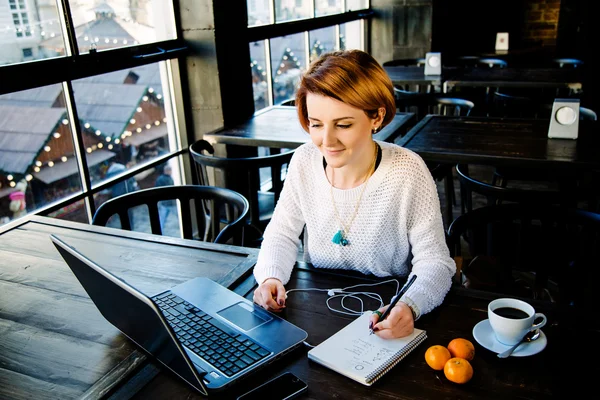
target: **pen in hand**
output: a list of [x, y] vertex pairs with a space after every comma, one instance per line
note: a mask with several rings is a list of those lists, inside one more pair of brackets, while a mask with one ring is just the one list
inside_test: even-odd
[[[410, 280], [406, 283], [392, 301], [389, 306], [381, 316], [378, 322], [384, 320], [390, 313], [392, 308], [397, 304], [400, 299], [406, 292], [410, 287], [416, 279], [417, 276], [413, 274], [413, 275]], [[374, 333], [373, 329], [371, 327], [370, 331], [370, 335]]]

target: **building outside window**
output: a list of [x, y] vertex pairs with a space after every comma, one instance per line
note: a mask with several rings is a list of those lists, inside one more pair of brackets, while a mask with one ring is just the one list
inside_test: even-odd
[[[258, 31], [266, 25], [272, 25], [276, 28], [261, 36], [260, 40], [249, 41], [255, 111], [274, 105], [293, 98], [301, 75], [306, 69], [309, 63], [325, 52], [343, 49], [364, 49], [363, 39], [365, 27], [363, 17], [354, 11], [368, 9], [369, 5], [367, 0], [248, 0], [248, 27]], [[295, 21], [294, 32], [290, 33], [284, 24]], [[319, 17], [337, 16], [324, 24]], [[278, 36], [277, 31], [287, 32]], [[317, 25], [324, 25], [314, 29]]]
[[[95, 209], [125, 186], [130, 191], [153, 186], [165, 165], [171, 165], [175, 183], [183, 183], [180, 172], [182, 151], [188, 140], [181, 136], [171, 96], [173, 85], [179, 85], [178, 77], [174, 76], [171, 59], [183, 54], [185, 46], [177, 36], [172, 2], [158, 0], [138, 0], [135, 5], [123, 0], [70, 0], [69, 15], [60, 14], [54, 1], [8, 0], [8, 7], [0, 7], [0, 20], [12, 19], [15, 25], [0, 31], [0, 73], [3, 77], [0, 87], [0, 225], [34, 212], [60, 218], [89, 223]], [[158, 43], [165, 54], [156, 57]], [[153, 55], [153, 62], [145, 61], [147, 53]], [[27, 46], [23, 46], [20, 40], [27, 40]]]
[[20, 38], [24, 36], [31, 36], [32, 34], [29, 22], [29, 18], [26, 4], [25, 0], [8, 0], [14, 26], [14, 30], [16, 37]]

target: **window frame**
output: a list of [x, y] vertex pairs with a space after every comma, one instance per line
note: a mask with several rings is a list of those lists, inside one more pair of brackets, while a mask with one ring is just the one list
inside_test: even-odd
[[78, 163], [81, 186], [80, 192], [67, 196], [36, 209], [32, 214], [47, 215], [83, 199], [88, 222], [91, 223], [96, 207], [94, 195], [117, 183], [128, 179], [144, 171], [155, 167], [172, 158], [179, 158], [180, 170], [186, 171], [182, 158], [187, 152], [187, 144], [194, 138], [193, 125], [188, 123], [181, 116], [188, 100], [182, 96], [173, 97], [171, 113], [176, 117], [173, 122], [175, 131], [180, 135], [177, 139], [181, 146], [179, 150], [172, 151], [148, 162], [130, 169], [123, 175], [105, 180], [92, 186], [89, 170], [87, 166], [86, 150], [83, 143], [83, 133], [79, 123], [72, 85], [75, 80], [162, 61], [166, 61], [169, 78], [169, 85], [174, 93], [181, 94], [186, 84], [186, 76], [180, 69], [189, 48], [183, 39], [178, 0], [172, 0], [176, 35], [175, 39], [135, 45], [80, 54], [75, 29], [71, 15], [69, 0], [59, 0], [57, 4], [57, 15], [61, 20], [63, 36], [65, 41], [65, 56], [36, 60], [0, 66], [1, 79], [0, 84], [0, 95], [55, 84], [62, 84], [66, 107], [70, 121], [75, 155]]
[[248, 43], [269, 39], [276, 37], [290, 35], [337, 25], [362, 19], [367, 20], [371, 18], [376, 14], [372, 9], [360, 9], [362, 10], [346, 11], [342, 13], [291, 21], [254, 26], [248, 27]]

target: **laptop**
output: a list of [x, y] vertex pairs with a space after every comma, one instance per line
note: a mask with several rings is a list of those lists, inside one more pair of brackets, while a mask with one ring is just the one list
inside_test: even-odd
[[198, 391], [205, 395], [226, 388], [260, 368], [265, 366], [301, 345], [307, 337], [307, 332], [251, 302], [208, 278], [195, 278], [149, 297], [83, 255], [64, 240], [53, 234], [51, 240], [103, 316], [132, 341]]

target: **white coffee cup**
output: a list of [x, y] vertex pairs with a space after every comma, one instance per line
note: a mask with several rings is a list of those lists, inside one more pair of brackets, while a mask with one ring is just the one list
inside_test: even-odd
[[[536, 313], [533, 307], [529, 304], [521, 300], [510, 298], [500, 298], [490, 302], [488, 306], [488, 318], [497, 340], [501, 343], [507, 345], [512, 345], [516, 344], [530, 331], [541, 328], [546, 324], [547, 320], [545, 315], [541, 313]], [[539, 318], [543, 318], [540, 323], [534, 325], [534, 321]]]

